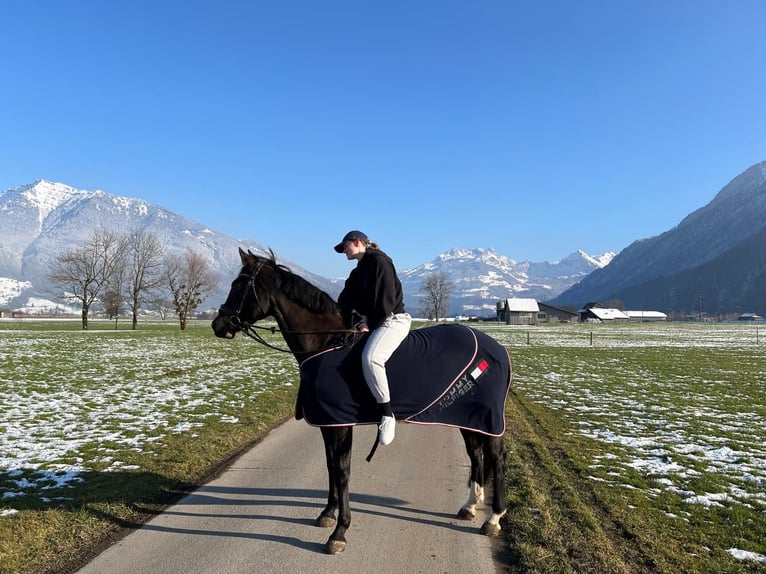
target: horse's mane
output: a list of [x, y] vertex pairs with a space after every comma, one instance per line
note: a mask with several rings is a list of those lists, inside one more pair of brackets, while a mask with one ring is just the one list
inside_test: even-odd
[[286, 266], [277, 262], [274, 252], [269, 249], [270, 257], [265, 259], [273, 267], [276, 286], [289, 298], [310, 311], [319, 314], [339, 312], [338, 304], [326, 293], [302, 277], [294, 273]]

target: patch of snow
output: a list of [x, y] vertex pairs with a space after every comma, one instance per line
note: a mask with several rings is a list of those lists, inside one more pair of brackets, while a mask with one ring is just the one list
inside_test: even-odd
[[0, 277], [0, 305], [6, 305], [11, 300], [21, 295], [23, 291], [32, 287], [32, 283], [28, 281], [20, 281], [13, 279]]
[[747, 561], [752, 561], [764, 564], [766, 564], [766, 556], [753, 552], [739, 549], [735, 548], [731, 548], [727, 551], [731, 556], [738, 560]]

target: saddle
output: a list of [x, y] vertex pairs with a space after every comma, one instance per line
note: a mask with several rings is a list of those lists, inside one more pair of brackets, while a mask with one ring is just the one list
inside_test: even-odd
[[[466, 326], [453, 324], [412, 330], [386, 364], [393, 411], [397, 420], [418, 424], [456, 427], [500, 437], [505, 431], [505, 403], [511, 381], [511, 362], [506, 349], [488, 335]], [[366, 341], [366, 337], [350, 348], [332, 348], [307, 358], [300, 364], [300, 386], [296, 407], [296, 418], [303, 419], [311, 426], [348, 426], [360, 424], [379, 424], [380, 416], [377, 405], [364, 379], [361, 366], [361, 353]]]

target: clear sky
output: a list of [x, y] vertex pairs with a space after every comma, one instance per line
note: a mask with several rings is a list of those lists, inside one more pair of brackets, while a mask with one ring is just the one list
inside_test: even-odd
[[148, 200], [237, 238], [251, 238], [273, 248], [278, 255], [328, 277], [345, 276], [353, 265], [331, 249], [348, 229], [363, 229], [391, 255], [400, 271], [429, 261], [451, 248], [491, 248], [516, 260], [555, 261], [580, 248], [591, 254], [621, 250], [635, 240], [661, 233], [710, 200], [730, 179], [766, 157], [766, 3], [761, 0], [520, 1], [512, 0], [323, 0], [130, 0], [4, 0], [0, 5], [0, 191], [42, 179]]

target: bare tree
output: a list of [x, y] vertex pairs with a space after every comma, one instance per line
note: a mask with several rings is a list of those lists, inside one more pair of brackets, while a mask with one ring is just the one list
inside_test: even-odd
[[161, 285], [163, 281], [163, 250], [161, 242], [155, 234], [142, 229], [135, 229], [127, 235], [125, 253], [126, 297], [131, 309], [132, 317], [132, 329], [137, 330], [139, 310], [149, 291]]
[[115, 318], [115, 329], [117, 329], [119, 315], [123, 302], [123, 297], [119, 285], [119, 281], [115, 282], [110, 282], [103, 295], [101, 298], [102, 304], [109, 319]]
[[158, 313], [160, 318], [164, 321], [170, 314], [174, 312], [174, 303], [166, 290], [161, 291], [155, 291], [155, 295], [149, 299], [148, 303], [154, 311]]
[[82, 330], [88, 330], [88, 317], [91, 306], [116, 272], [122, 260], [122, 243], [116, 234], [99, 228], [88, 240], [64, 253], [52, 266], [49, 276], [50, 282], [63, 290], [65, 299], [76, 301], [82, 305]]
[[445, 317], [448, 310], [449, 299], [453, 289], [453, 284], [444, 273], [440, 272], [427, 275], [421, 289], [421, 310], [427, 318], [431, 318], [438, 321], [440, 317]]
[[168, 259], [165, 276], [169, 287], [175, 309], [179, 317], [181, 331], [186, 328], [188, 318], [190, 313], [199, 306], [207, 295], [216, 288], [218, 282], [210, 270], [209, 262], [201, 255], [188, 249], [181, 257], [172, 257]]

